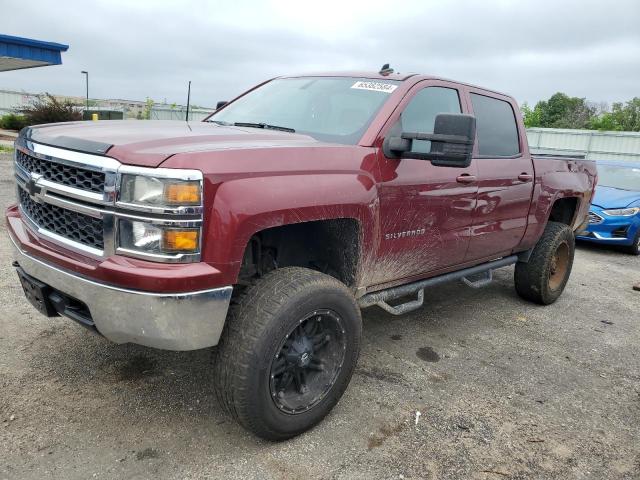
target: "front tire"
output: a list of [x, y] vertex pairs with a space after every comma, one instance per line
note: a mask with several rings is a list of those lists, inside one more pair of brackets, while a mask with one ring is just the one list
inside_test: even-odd
[[247, 289], [232, 308], [217, 350], [214, 368], [217, 397], [223, 407], [243, 426], [258, 436], [273, 441], [288, 439], [310, 429], [324, 418], [340, 399], [350, 381], [358, 358], [362, 326], [360, 312], [353, 296], [346, 286], [332, 277], [309, 269], [294, 267], [273, 270]]
[[624, 247], [624, 251], [632, 255], [636, 255], [636, 256], [640, 255], [640, 229], [639, 229], [634, 238], [632, 245], [631, 245]]
[[521, 262], [516, 263], [514, 278], [516, 291], [524, 299], [540, 304], [547, 305], [556, 301], [563, 291], [571, 273], [575, 250], [575, 238], [569, 226], [557, 222], [549, 221], [542, 236], [536, 245], [527, 263]]

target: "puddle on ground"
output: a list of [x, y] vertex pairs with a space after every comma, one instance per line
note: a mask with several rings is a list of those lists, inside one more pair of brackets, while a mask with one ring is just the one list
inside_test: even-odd
[[143, 450], [136, 453], [136, 460], [154, 459], [160, 457], [159, 452], [155, 449], [151, 448], [147, 448]]
[[441, 359], [438, 353], [434, 351], [432, 347], [420, 347], [416, 352], [416, 356], [422, 360], [428, 362], [437, 362]]

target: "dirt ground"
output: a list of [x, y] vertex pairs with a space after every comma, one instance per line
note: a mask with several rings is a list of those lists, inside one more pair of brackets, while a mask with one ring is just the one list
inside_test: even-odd
[[[364, 311], [364, 339], [359, 365], [347, 392], [332, 414], [315, 429], [293, 440], [275, 445], [256, 439], [231, 421], [214, 402], [209, 350], [175, 354], [131, 345], [115, 345], [63, 318], [42, 318], [26, 303], [11, 264], [10, 249], [3, 221], [0, 227], [0, 286], [2, 305], [0, 316], [0, 479], [89, 478], [388, 479], [392, 478], [459, 479], [595, 479], [640, 478], [640, 292], [632, 291], [632, 284], [640, 280], [640, 258], [604, 248], [580, 245], [569, 286], [556, 305], [542, 307], [525, 303], [514, 292], [511, 267], [498, 271], [492, 285], [476, 291], [457, 283], [426, 291], [426, 306], [408, 315], [395, 318], [375, 307]], [[0, 205], [5, 208], [14, 198], [9, 155], [0, 155]]]

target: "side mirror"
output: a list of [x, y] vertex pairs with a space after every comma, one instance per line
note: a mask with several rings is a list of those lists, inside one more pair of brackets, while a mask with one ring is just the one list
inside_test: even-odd
[[228, 103], [228, 101], [218, 101], [216, 105], [216, 110], [217, 110], [227, 105]]
[[[383, 144], [383, 151], [388, 158], [405, 158], [425, 160], [431, 161], [434, 166], [445, 166], [461, 168], [468, 167], [471, 162], [476, 130], [476, 120], [474, 116], [463, 114], [438, 114], [435, 119], [434, 134], [415, 132], [404, 132], [398, 137], [387, 137]], [[423, 140], [431, 142], [430, 153], [412, 152], [412, 145], [414, 140]]]

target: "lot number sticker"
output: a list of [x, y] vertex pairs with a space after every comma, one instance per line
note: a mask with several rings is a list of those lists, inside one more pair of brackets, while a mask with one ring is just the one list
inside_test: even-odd
[[369, 81], [358, 81], [350, 88], [357, 89], [375, 91], [387, 93], [392, 93], [397, 87], [397, 85], [379, 82]]

